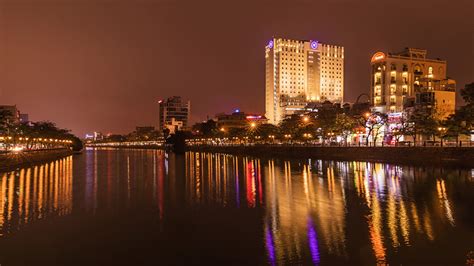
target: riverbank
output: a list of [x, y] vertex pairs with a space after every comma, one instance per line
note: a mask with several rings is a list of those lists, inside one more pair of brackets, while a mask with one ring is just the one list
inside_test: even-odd
[[4, 153], [0, 154], [0, 172], [4, 172], [13, 170], [20, 167], [30, 166], [62, 158], [67, 156], [72, 155], [72, 151], [65, 149], [52, 149], [54, 150], [24, 151], [16, 153]]
[[253, 146], [189, 146], [188, 151], [203, 152], [223, 153], [235, 155], [243, 155], [259, 157], [298, 158], [309, 158], [330, 160], [351, 161], [362, 161], [377, 162], [429, 166], [437, 165], [470, 168], [474, 168], [474, 148], [470, 147], [316, 147], [294, 146], [272, 146], [257, 145]]

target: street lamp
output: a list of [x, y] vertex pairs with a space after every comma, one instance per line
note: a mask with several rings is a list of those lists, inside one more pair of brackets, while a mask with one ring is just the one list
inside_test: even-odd
[[440, 141], [441, 139], [440, 143], [442, 147], [443, 145], [443, 136], [445, 132], [446, 128], [444, 127], [438, 127], [439, 134], [440, 136]]

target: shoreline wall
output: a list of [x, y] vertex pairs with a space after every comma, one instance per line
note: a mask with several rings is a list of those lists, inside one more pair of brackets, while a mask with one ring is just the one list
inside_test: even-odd
[[71, 150], [65, 149], [55, 149], [51, 150], [25, 151], [18, 153], [6, 153], [0, 154], [0, 172], [5, 172], [13, 170], [17, 168], [30, 166], [59, 159], [73, 154]]

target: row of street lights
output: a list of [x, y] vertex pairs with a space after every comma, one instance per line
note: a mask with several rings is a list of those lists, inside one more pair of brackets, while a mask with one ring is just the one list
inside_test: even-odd
[[[31, 139], [34, 142], [47, 142], [64, 143], [72, 143], [72, 141], [71, 140], [67, 140], [48, 138], [35, 138]], [[14, 137], [10, 136], [0, 136], [0, 141], [12, 141]], [[29, 141], [30, 139], [29, 137], [19, 137], [18, 140], [21, 141]]]

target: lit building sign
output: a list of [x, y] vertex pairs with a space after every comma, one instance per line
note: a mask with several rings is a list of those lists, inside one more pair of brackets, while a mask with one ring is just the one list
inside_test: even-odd
[[270, 40], [268, 43], [267, 47], [271, 49], [272, 47], [273, 49], [274, 44], [273, 40]]
[[382, 52], [379, 52], [375, 53], [372, 57], [371, 62], [373, 62], [385, 59], [385, 54]]
[[310, 41], [310, 45], [311, 49], [317, 49], [318, 45], [318, 42], [316, 41]]
[[404, 113], [398, 112], [396, 113], [389, 113], [388, 116], [388, 123], [391, 124], [398, 124], [402, 122], [403, 114]]
[[246, 119], [250, 120], [253, 119], [260, 119], [263, 117], [260, 115], [256, 116], [254, 115], [248, 115], [250, 116], [246, 116]]

